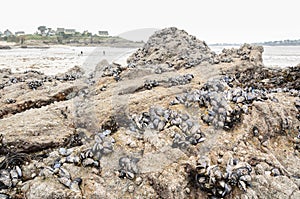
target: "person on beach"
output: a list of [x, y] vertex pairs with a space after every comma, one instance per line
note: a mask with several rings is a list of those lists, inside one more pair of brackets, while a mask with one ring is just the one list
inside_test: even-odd
[[103, 55], [105, 55], [105, 51], [103, 49]]

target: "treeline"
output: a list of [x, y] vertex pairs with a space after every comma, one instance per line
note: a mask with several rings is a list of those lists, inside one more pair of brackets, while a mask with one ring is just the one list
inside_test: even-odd
[[300, 39], [296, 40], [285, 40], [275, 41], [271, 41], [259, 43], [256, 44], [260, 45], [273, 46], [300, 46]]

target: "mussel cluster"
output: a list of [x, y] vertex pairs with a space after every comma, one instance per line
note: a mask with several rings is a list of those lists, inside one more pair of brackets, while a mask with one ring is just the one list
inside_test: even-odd
[[186, 75], [181, 75], [169, 78], [168, 80], [163, 80], [159, 81], [155, 80], [146, 80], [144, 83], [144, 88], [150, 90], [154, 87], [156, 87], [160, 85], [166, 87], [170, 87], [180, 85], [184, 85], [190, 83], [191, 81], [194, 77], [192, 74], [184, 74]]
[[44, 82], [41, 80], [33, 80], [28, 82], [27, 83], [28, 87], [33, 90], [35, 90], [39, 87], [43, 86]]
[[63, 165], [58, 162], [56, 162], [53, 167], [45, 167], [41, 170], [39, 175], [47, 177], [48, 176], [56, 176], [58, 181], [63, 185], [67, 187], [73, 191], [80, 192], [80, 186], [82, 182], [82, 180], [80, 177], [72, 178], [70, 173], [68, 173], [70, 172], [61, 166]]
[[[8, 152], [8, 153], [5, 157], [0, 163], [0, 190], [5, 189], [12, 189], [10, 188], [16, 187], [19, 182], [22, 181], [23, 174], [22, 170], [22, 166], [25, 162], [29, 162], [30, 158], [27, 154], [21, 153]], [[3, 193], [4, 194], [0, 194], [1, 198], [10, 198], [10, 196]]]
[[294, 67], [277, 68], [259, 67], [249, 68], [242, 72], [237, 72], [234, 74], [235, 84], [239, 86], [247, 87], [251, 87], [259, 89], [264, 89], [270, 92], [274, 89], [280, 89], [285, 92], [289, 92], [291, 91], [299, 93], [300, 87], [300, 64]]
[[183, 104], [187, 107], [189, 107], [195, 104], [201, 108], [203, 107], [207, 110], [202, 113], [201, 118], [204, 122], [217, 128], [221, 128], [228, 129], [232, 128], [234, 123], [239, 121], [241, 112], [241, 109], [237, 107], [232, 108], [226, 98], [225, 93], [225, 89], [229, 87], [227, 85], [225, 82], [218, 80], [213, 80], [204, 85], [202, 89], [191, 91], [193, 92], [188, 92], [180, 96], [176, 96], [176, 98], [172, 101], [171, 101], [170, 105]]
[[235, 88], [234, 89], [231, 83], [233, 79], [227, 76], [222, 79], [217, 79], [209, 81], [200, 89], [189, 92], [184, 93], [183, 95], [177, 96], [175, 98], [169, 105], [183, 104], [187, 107], [190, 107], [196, 104], [200, 108], [205, 108], [205, 112], [202, 112], [201, 118], [204, 122], [217, 128], [223, 128], [224, 130], [228, 130], [234, 127], [234, 124], [240, 122], [241, 117], [242, 113], [249, 113], [249, 106], [251, 106], [252, 102], [256, 100], [264, 100], [268, 99], [265, 92], [261, 90], [251, 88], [251, 87], [243, 89], [239, 87]]
[[121, 157], [119, 160], [119, 167], [120, 165], [119, 173], [119, 177], [122, 178], [127, 178], [131, 180], [135, 178], [135, 175], [139, 172], [137, 164], [139, 160], [138, 158], [126, 156], [125, 157]]
[[120, 74], [128, 67], [125, 67], [115, 63], [111, 64], [109, 64], [105, 66], [104, 65], [102, 77], [107, 77], [105, 76], [114, 77], [115, 80], [118, 81], [120, 80]]
[[133, 131], [138, 131], [142, 132], [146, 129], [151, 129], [161, 131], [167, 128], [174, 126], [178, 128], [181, 132], [174, 135], [173, 147], [180, 147], [178, 148], [184, 147], [189, 144], [195, 145], [205, 140], [205, 135], [201, 132], [200, 127], [197, 121], [187, 114], [183, 113], [179, 113], [174, 110], [168, 109], [164, 109], [160, 107], [150, 107], [149, 112], [145, 112], [140, 115], [135, 115], [131, 118], [133, 118], [133, 123], [130, 128]]
[[79, 154], [73, 153], [73, 149], [60, 148], [59, 151], [60, 155], [65, 156], [63, 157], [67, 157], [63, 160], [68, 163], [73, 163], [77, 165], [90, 166], [98, 167], [100, 166], [99, 161], [101, 158], [103, 156], [113, 152], [113, 147], [115, 142], [114, 138], [110, 136], [111, 134], [111, 130], [104, 130], [104, 131], [100, 133], [95, 133], [94, 138], [91, 143], [92, 147], [91, 148], [84, 151]]
[[94, 140], [95, 138], [95, 142], [91, 150], [92, 153], [94, 158], [100, 160], [102, 156], [110, 153], [113, 152], [113, 148], [115, 141], [113, 137], [109, 136], [111, 134], [111, 130], [106, 130], [101, 133], [96, 134]]
[[184, 85], [190, 83], [194, 77], [194, 75], [192, 74], [184, 74], [186, 75], [182, 75], [174, 77], [169, 78], [167, 82], [168, 82], [169, 86], [170, 87], [180, 85]]
[[76, 74], [65, 74], [62, 79], [62, 80], [67, 81], [73, 81], [80, 78], [81, 76], [75, 73]]
[[24, 80], [16, 77], [13, 77], [9, 79], [9, 81], [10, 83], [15, 84], [19, 82], [24, 82]]
[[84, 71], [82, 69], [77, 66], [76, 66], [72, 68], [68, 70], [68, 71], [61, 75], [57, 76], [55, 76], [55, 79], [61, 81], [73, 81], [82, 77], [84, 73]]
[[249, 185], [250, 187], [251, 178], [250, 174], [252, 170], [251, 166], [245, 162], [240, 162], [236, 159], [231, 159], [228, 163], [225, 169], [223, 169], [217, 165], [210, 165], [210, 161], [205, 157], [200, 158], [196, 167], [196, 171], [197, 173], [195, 177], [196, 182], [201, 190], [207, 192], [211, 198], [222, 198], [231, 193], [235, 187], [239, 187], [242, 191], [246, 192]]
[[12, 104], [16, 102], [16, 100], [12, 98], [7, 98], [5, 101], [6, 104]]
[[18, 166], [14, 166], [13, 168], [1, 169], [0, 172], [0, 190], [2, 189], [6, 189], [10, 188], [15, 187], [20, 180], [21, 180], [22, 176], [22, 171], [20, 167]]
[[52, 165], [46, 167], [41, 170], [40, 175], [44, 176], [49, 175], [56, 175], [59, 182], [73, 190], [78, 190], [81, 183], [81, 178], [76, 178], [72, 179], [71, 176], [67, 170], [62, 167], [65, 163], [69, 164], [73, 164], [79, 166], [88, 167], [92, 167], [100, 169], [100, 161], [101, 157], [108, 154], [113, 152], [113, 147], [115, 140], [110, 136], [112, 132], [111, 130], [105, 130], [100, 133], [96, 133], [93, 140], [90, 142], [91, 148], [84, 150], [78, 151], [74, 151], [73, 148], [59, 148], [58, 152], [60, 156], [56, 159]]
[[150, 90], [154, 87], [155, 87], [159, 86], [159, 82], [155, 80], [145, 80], [144, 84], [144, 88], [148, 90]]

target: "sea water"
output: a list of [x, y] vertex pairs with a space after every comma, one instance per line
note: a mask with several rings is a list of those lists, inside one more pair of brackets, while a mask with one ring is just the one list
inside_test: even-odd
[[126, 64], [127, 57], [137, 49], [129, 48], [121, 48], [99, 47], [80, 47], [60, 46], [58, 47], [53, 47], [46, 49], [26, 49], [18, 48], [7, 50], [0, 50], [0, 69], [5, 68], [10, 68], [14, 72], [21, 72], [31, 70], [36, 70], [44, 73], [50, 75], [54, 75], [58, 73], [62, 73], [75, 66], [81, 67], [88, 73], [94, 70], [95, 66], [104, 59], [111, 63], [114, 62], [121, 64]]
[[[7, 50], [0, 50], [0, 69], [5, 68], [9, 68], [14, 72], [18, 71], [35, 70], [43, 72], [50, 75], [54, 75], [58, 73], [62, 73], [75, 66], [81, 67], [88, 73], [92, 71], [101, 60], [105, 59], [110, 63], [114, 62], [122, 65], [126, 65], [126, 59], [137, 49], [131, 48], [122, 48], [100, 47], [81, 47], [61, 46], [57, 46], [46, 49], [24, 49], [18, 48]], [[263, 61], [265, 65], [270, 67], [275, 66], [285, 67], [290, 66], [295, 66], [300, 63], [300, 46], [264, 46]], [[217, 53], [221, 52], [223, 48], [239, 48], [239, 46], [210, 46], [211, 49]]]

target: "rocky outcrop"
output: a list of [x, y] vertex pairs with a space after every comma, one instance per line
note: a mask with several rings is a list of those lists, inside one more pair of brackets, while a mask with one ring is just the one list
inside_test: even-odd
[[238, 49], [233, 48], [231, 49], [223, 49], [222, 51], [218, 56], [218, 61], [226, 63], [230, 63], [237, 59], [245, 60], [250, 62], [257, 66], [262, 65], [262, 55], [263, 51], [264, 51], [262, 46], [253, 46], [248, 44], [244, 44]]
[[[26, 198], [219, 198], [298, 198], [300, 182], [299, 158], [300, 140], [300, 107], [298, 73], [299, 66], [281, 69], [265, 68], [260, 57], [264, 49], [256, 46], [244, 45], [239, 49], [224, 50], [219, 56], [209, 50], [205, 43], [176, 28], [167, 28], [155, 33], [144, 46], [130, 57], [126, 66], [102, 61], [89, 76], [84, 75], [82, 70], [75, 68], [63, 74], [53, 77], [32, 71], [15, 74], [7, 70], [1, 70], [0, 110], [10, 110], [0, 118], [1, 134], [0, 185], [1, 197]], [[28, 108], [20, 110], [21, 105]]]
[[129, 65], [135, 65], [158, 64], [168, 64], [169, 67], [173, 67], [177, 69], [184, 67], [184, 68], [188, 68], [196, 66], [204, 62], [208, 63], [213, 64], [215, 55], [209, 48], [205, 42], [199, 40], [195, 37], [190, 35], [186, 32], [184, 30], [180, 30], [174, 27], [168, 28], [155, 32], [155, 34], [150, 37], [148, 41], [144, 46], [136, 52], [128, 59]]
[[12, 48], [10, 46], [6, 46], [0, 45], [0, 50], [8, 50]]

